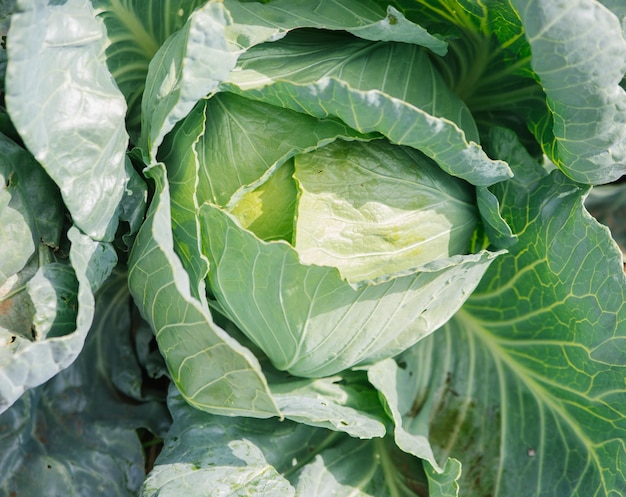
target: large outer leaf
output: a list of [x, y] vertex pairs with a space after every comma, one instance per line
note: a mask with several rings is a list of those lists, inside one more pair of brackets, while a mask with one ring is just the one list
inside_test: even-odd
[[379, 132], [388, 137], [391, 142], [416, 148], [434, 160], [447, 172], [477, 185], [489, 185], [510, 177], [510, 170], [503, 161], [491, 160], [477, 143], [478, 136], [473, 118], [461, 100], [448, 89], [423, 50], [415, 45], [364, 41], [346, 38], [336, 34], [320, 34], [313, 37], [306, 33], [294, 33], [283, 40], [255, 47], [240, 57], [237, 68], [220, 87], [223, 91], [231, 91], [252, 98], [313, 115], [319, 118], [337, 117], [359, 132]]
[[147, 217], [138, 235], [129, 259], [129, 283], [132, 294], [144, 317], [152, 327], [173, 379], [183, 392], [187, 401], [200, 409], [227, 415], [245, 415], [259, 417], [268, 417], [279, 413], [271, 397], [264, 377], [257, 360], [250, 351], [244, 348], [214, 323], [207, 308], [190, 295], [189, 278], [173, 249], [168, 187], [163, 166], [157, 165], [149, 170], [149, 175], [156, 181], [156, 192]]
[[55, 260], [55, 251], [59, 249], [64, 213], [58, 189], [29, 153], [0, 134], [0, 181], [3, 186], [0, 190], [0, 244], [4, 251], [0, 269], [0, 412], [4, 411], [27, 389], [38, 386], [72, 363], [80, 351], [93, 315], [92, 291], [96, 289], [114, 265], [116, 257], [110, 246], [93, 241], [74, 228], [70, 230], [70, 259]]
[[550, 158], [565, 174], [582, 183], [599, 184], [612, 182], [626, 173], [626, 94], [620, 83], [626, 71], [626, 44], [619, 19], [596, 0], [579, 0], [564, 2], [553, 0], [513, 0], [521, 17], [533, 53], [532, 67], [539, 77], [547, 97], [548, 114], [543, 122], [537, 123], [537, 134]]
[[[402, 43], [389, 43], [361, 40], [338, 33], [319, 32], [313, 37], [309, 31], [294, 32], [281, 41], [253, 48], [239, 58], [238, 66], [224, 86], [228, 90], [231, 82], [242, 91], [259, 88], [272, 83], [281, 83], [288, 86], [283, 89], [283, 99], [269, 91], [267, 101], [279, 106], [291, 108], [304, 113], [312, 104], [325, 110], [313, 114], [334, 115], [334, 108], [341, 108], [342, 101], [327, 101], [321, 96], [310, 95], [299, 103], [293, 101], [295, 96], [288, 91], [291, 86], [311, 86], [324, 79], [338, 80], [361, 92], [378, 90], [382, 97], [401, 100], [433, 116], [445, 118], [463, 130], [469, 140], [477, 140], [478, 136], [473, 118], [462, 101], [448, 89], [430, 61], [427, 52], [420, 46]], [[251, 92], [249, 98], [263, 99], [264, 92]], [[376, 99], [372, 94], [372, 107]], [[292, 92], [297, 93], [297, 89], [293, 87]], [[350, 124], [349, 119], [343, 119]]]
[[264, 42], [277, 40], [294, 28], [311, 27], [335, 30], [348, 30], [361, 37], [376, 40], [384, 39], [425, 45], [440, 53], [445, 53], [446, 44], [430, 35], [422, 28], [408, 21], [394, 8], [386, 12], [370, 0], [322, 0], [314, 3], [307, 0], [289, 1], [280, 0], [267, 5], [236, 0], [228, 0], [224, 2], [209, 2], [191, 15], [184, 27], [169, 39], [159, 51], [150, 67], [142, 109], [142, 146], [152, 161], [156, 155], [156, 151], [164, 137], [192, 108], [199, 99], [215, 91], [219, 82], [223, 81], [234, 67], [238, 56], [250, 47]]
[[133, 353], [124, 353], [131, 339], [129, 296], [124, 270], [115, 273], [101, 288], [96, 297], [96, 315], [83, 351], [74, 364], [41, 387], [29, 391], [7, 411], [0, 415], [0, 465], [3, 475], [0, 485], [0, 497], [60, 495], [75, 497], [89, 497], [101, 494], [106, 487], [106, 496], [135, 497], [142, 483], [144, 474], [143, 452], [135, 429], [143, 426], [162, 436], [171, 422], [164, 402], [157, 400], [146, 400], [128, 388], [120, 392], [113, 383], [117, 378], [125, 377], [127, 383], [142, 386], [142, 372]]
[[216, 206], [205, 204], [200, 211], [203, 234], [203, 246], [211, 267], [208, 277], [211, 288], [222, 308], [233, 322], [270, 357], [277, 368], [303, 377], [318, 377], [331, 375], [362, 362], [373, 361], [397, 354], [439, 327], [459, 308], [481, 278], [486, 268], [497, 254], [486, 252], [436, 261], [420, 267], [420, 272], [401, 273], [385, 281], [356, 288], [341, 278], [336, 268], [300, 264], [296, 250], [284, 241], [263, 242], [250, 232], [241, 228], [231, 216]]
[[626, 403], [624, 345], [626, 341], [626, 280], [619, 251], [606, 230], [585, 212], [581, 202], [587, 190], [556, 171], [548, 175], [537, 165], [532, 168], [513, 160], [512, 152], [520, 149], [509, 134], [497, 137], [495, 150], [501, 158], [508, 158], [517, 176], [497, 190], [505, 216], [519, 235], [518, 243], [490, 267], [482, 282], [465, 306], [445, 327], [400, 357], [397, 362], [416, 379], [412, 392], [405, 392], [415, 403], [404, 406], [403, 428], [417, 432], [430, 423], [429, 437], [438, 457], [454, 456], [462, 462], [461, 495], [518, 497], [567, 495], [572, 497], [603, 496], [619, 497], [626, 492]]
[[74, 222], [83, 232], [96, 239], [112, 240], [118, 225], [117, 211], [127, 179], [125, 168], [125, 155], [128, 138], [124, 125], [126, 104], [106, 67], [104, 52], [106, 38], [103, 23], [95, 18], [89, 0], [70, 0], [50, 3], [46, 0], [21, 0], [12, 18], [9, 36], [8, 55], [9, 59], [6, 77], [6, 102], [11, 118], [27, 147], [61, 189], [64, 201], [70, 212]]
[[177, 497], [183, 494], [192, 497], [211, 495], [252, 495], [258, 497], [294, 496], [311, 497], [330, 495], [341, 497], [369, 497], [422, 496], [426, 489], [425, 477], [418, 459], [401, 453], [386, 440], [363, 441], [338, 433], [287, 421], [259, 420], [213, 416], [191, 409], [173, 389], [169, 399], [169, 406], [174, 418], [174, 422], [153, 470], [144, 483], [142, 497]]
[[[93, 292], [99, 287], [115, 265], [117, 259], [114, 251], [110, 245], [95, 241], [84, 235], [73, 226], [67, 234], [71, 242], [70, 262], [79, 286], [72, 292], [68, 292], [67, 278], [57, 279], [54, 273], [30, 288], [30, 293], [40, 291], [42, 283], [51, 286], [51, 289], [45, 289], [46, 297], [53, 301], [71, 298], [76, 298], [72, 321], [61, 324], [64, 331], [63, 336], [41, 337], [34, 336], [32, 341], [16, 337], [2, 346], [7, 348], [2, 351], [2, 365], [0, 369], [0, 412], [5, 410], [28, 389], [38, 386], [72, 364], [82, 349], [86, 335], [92, 323], [94, 311], [94, 301]], [[56, 309], [62, 319], [67, 319], [67, 312], [58, 304], [54, 304], [52, 311]], [[44, 304], [39, 293], [38, 305]], [[50, 319], [54, 320], [58, 317], [54, 312]]]
[[277, 40], [293, 29], [301, 27], [309, 27], [321, 29], [346, 31], [364, 39], [376, 41], [394, 41], [415, 44], [426, 47], [439, 55], [444, 55], [447, 50], [447, 42], [433, 36], [420, 26], [406, 20], [400, 12], [392, 7], [387, 7], [386, 11], [371, 0], [319, 0], [314, 3], [307, 0], [273, 0], [264, 5], [260, 2], [247, 2], [239, 0], [225, 0], [225, 5], [233, 20], [233, 26], [229, 27], [229, 41], [242, 51], [261, 42]]
[[141, 113], [142, 131], [140, 145], [148, 156], [150, 162], [154, 161], [157, 149], [166, 133], [170, 131], [178, 121], [188, 114], [198, 100], [214, 89], [219, 82], [226, 78], [236, 61], [236, 56], [229, 50], [226, 39], [225, 28], [228, 24], [227, 14], [221, 2], [208, 2], [190, 16], [183, 28], [167, 39], [152, 61], [147, 78]]

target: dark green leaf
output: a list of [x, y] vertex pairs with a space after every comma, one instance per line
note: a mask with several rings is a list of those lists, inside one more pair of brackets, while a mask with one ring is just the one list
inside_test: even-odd
[[405, 413], [407, 431], [427, 429], [438, 460], [451, 456], [462, 461], [461, 495], [492, 496], [564, 495], [585, 497], [590, 495], [618, 497], [626, 491], [625, 479], [626, 397], [624, 392], [626, 325], [626, 284], [621, 255], [605, 228], [599, 225], [582, 207], [587, 190], [554, 170], [550, 175], [537, 163], [532, 172], [524, 171], [529, 161], [518, 162], [510, 151], [520, 149], [512, 135], [500, 131], [493, 138], [497, 155], [507, 160], [519, 175], [495, 189], [505, 216], [519, 240], [489, 268], [480, 286], [451, 322], [399, 358], [416, 380], [407, 397], [415, 400]]
[[128, 108], [126, 116], [127, 128], [134, 143], [137, 143], [140, 131], [141, 115], [141, 100], [145, 85], [149, 64], [159, 48], [171, 34], [180, 29], [192, 11], [201, 4], [203, 0], [178, 0], [158, 1], [132, 0], [91, 0], [97, 15], [102, 18], [106, 26], [108, 43], [106, 50], [106, 61], [109, 69], [126, 100]]
[[169, 425], [169, 417], [164, 401], [146, 399], [137, 393], [141, 390], [142, 373], [133, 354], [128, 352], [131, 336], [129, 296], [125, 271], [119, 270], [98, 291], [94, 323], [82, 353], [73, 365], [39, 388], [31, 389], [0, 417], [0, 465], [4, 472], [0, 488], [0, 494], [4, 497], [27, 495], [60, 495], [76, 497], [86, 497], [101, 494], [129, 497], [136, 496], [144, 477], [143, 453], [135, 429], [143, 426], [163, 436]]

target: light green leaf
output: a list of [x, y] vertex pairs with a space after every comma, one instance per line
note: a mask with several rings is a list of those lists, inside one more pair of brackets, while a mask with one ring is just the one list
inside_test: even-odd
[[424, 28], [406, 19], [403, 14], [393, 7], [387, 7], [386, 11], [371, 0], [320, 0], [315, 3], [304, 0], [274, 0], [264, 5], [259, 2], [243, 2], [239, 0], [225, 0], [224, 3], [233, 20], [233, 25], [228, 28], [229, 39], [240, 51], [265, 41], [274, 41], [282, 37], [290, 30], [301, 27], [310, 27], [320, 29], [346, 31], [364, 39], [375, 41], [394, 41], [415, 44], [428, 48], [438, 55], [445, 55], [447, 48], [446, 42], [429, 34]]
[[341, 138], [348, 140], [355, 139], [370, 139], [373, 135], [364, 135], [333, 119], [317, 119], [308, 115], [230, 94], [219, 94], [206, 102], [203, 118], [206, 122], [206, 128], [200, 137], [196, 148], [199, 162], [197, 195], [199, 204], [208, 201], [231, 209], [236, 204], [241, 196], [263, 183], [276, 169], [288, 159], [299, 153], [309, 152]]
[[[463, 102], [449, 90], [431, 62], [427, 52], [421, 47], [404, 43], [374, 42], [347, 36], [341, 33], [320, 32], [313, 38], [308, 31], [295, 31], [280, 41], [251, 48], [239, 58], [237, 68], [221, 87], [227, 91], [244, 92], [244, 96], [267, 101], [275, 105], [313, 114], [317, 117], [339, 116], [349, 125], [362, 131], [359, 126], [352, 123], [364, 118], [355, 107], [351, 117], [347, 118], [337, 114], [347, 103], [324, 98], [325, 85], [332, 85], [334, 81], [343, 83], [359, 93], [370, 93], [369, 106], [373, 108], [378, 98], [401, 101], [433, 117], [445, 118], [448, 124], [455, 124], [458, 132], [466, 133], [468, 140], [478, 141], [478, 136], [473, 118]], [[368, 129], [386, 134], [387, 128], [381, 122], [378, 129]], [[299, 105], [296, 101], [296, 96], [302, 97]], [[276, 89], [270, 90], [275, 83]], [[366, 109], [369, 114], [373, 109]]]
[[211, 269], [208, 278], [211, 290], [227, 316], [258, 346], [268, 355], [277, 369], [286, 370], [297, 376], [312, 377], [328, 376], [355, 365], [393, 356], [441, 326], [460, 306], [477, 284], [486, 268], [497, 254], [486, 252], [431, 262], [421, 267], [419, 272], [396, 275], [374, 285], [353, 286], [341, 278], [337, 268], [304, 265], [299, 261], [297, 252], [284, 241], [264, 242], [238, 225], [235, 219], [216, 206], [204, 204], [199, 212], [203, 232], [203, 249], [208, 258]]
[[211, 495], [297, 496], [306, 497], [329, 495], [341, 497], [370, 497], [421, 496], [426, 489], [425, 477], [418, 459], [402, 453], [386, 440], [364, 441], [352, 438], [344, 434], [289, 421], [259, 420], [214, 416], [190, 408], [176, 391], [172, 388], [168, 404], [175, 420], [165, 440], [165, 445], [142, 489], [142, 497], [166, 497], [184, 494], [191, 497]]
[[314, 379], [297, 378], [287, 373], [276, 370], [265, 355], [230, 321], [225, 318], [214, 300], [210, 300], [211, 308], [215, 322], [240, 343], [252, 351], [259, 360], [271, 391], [272, 397], [284, 418], [311, 426], [347, 433], [354, 437], [363, 438], [384, 437], [389, 420], [380, 401], [378, 392], [372, 388], [364, 371], [345, 371], [340, 375], [330, 377]]
[[577, 0], [565, 3], [554, 0], [514, 0], [513, 2], [520, 14], [533, 55], [532, 68], [539, 77], [547, 97], [547, 114], [543, 122], [536, 119], [537, 135], [550, 159], [568, 176], [579, 182], [593, 184], [610, 183], [626, 173], [626, 93], [620, 85], [626, 71], [626, 42], [619, 19], [599, 2], [592, 0]]
[[339, 141], [312, 152], [295, 157], [295, 177], [300, 188], [294, 244], [302, 263], [337, 267], [344, 278], [352, 282], [375, 279], [391, 274], [414, 269], [428, 262], [467, 252], [477, 217], [474, 191], [465, 183], [445, 173], [427, 158], [410, 148], [391, 145], [385, 139], [366, 143]]
[[138, 235], [129, 259], [129, 285], [133, 296], [144, 317], [154, 330], [160, 349], [165, 358], [173, 380], [183, 393], [187, 401], [199, 409], [222, 414], [267, 417], [280, 414], [271, 397], [258, 361], [251, 352], [239, 344], [214, 323], [208, 309], [190, 295], [189, 278], [173, 250], [168, 186], [166, 181], [164, 167], [158, 164], [147, 173], [156, 182], [156, 192], [147, 217]]
[[391, 142], [416, 148], [434, 160], [446, 172], [477, 185], [489, 185], [510, 177], [510, 170], [504, 162], [489, 159], [477, 142], [478, 136], [473, 118], [461, 100], [448, 89], [430, 61], [426, 52], [415, 45], [387, 43], [373, 43], [330, 33], [320, 34], [313, 39], [306, 34], [294, 32], [281, 41], [256, 47], [241, 55], [237, 68], [219, 88], [281, 107], [289, 108], [321, 118], [336, 117], [361, 133], [379, 132], [385, 135]]
[[141, 371], [133, 354], [120, 355], [131, 336], [129, 297], [124, 271], [118, 271], [101, 288], [97, 296], [94, 323], [81, 354], [74, 364], [41, 387], [29, 391], [0, 416], [0, 464], [4, 472], [0, 487], [0, 495], [61, 495], [83, 497], [100, 494], [105, 487], [107, 495], [135, 497], [143, 480], [144, 470], [143, 451], [134, 429], [144, 427], [162, 435], [166, 432], [170, 421], [165, 403], [136, 396], [129, 401], [129, 390], [119, 390], [113, 382], [120, 375], [142, 387]]
[[304, 0], [294, 1], [279, 0], [266, 5], [254, 2], [241, 2], [237, 0], [227, 0], [223, 2], [209, 2], [191, 15], [184, 27], [170, 38], [157, 53], [150, 67], [142, 109], [142, 146], [152, 161], [164, 137], [180, 119], [187, 115], [198, 100], [215, 92], [219, 83], [227, 78], [239, 55], [254, 45], [282, 38], [288, 32], [297, 28], [308, 27], [333, 30], [351, 31], [358, 36], [375, 40], [380, 39], [422, 44], [439, 53], [445, 53], [445, 42], [431, 36], [421, 27], [409, 22], [393, 7], [386, 12], [370, 0], [323, 0], [313, 3]]
[[256, 188], [246, 192], [230, 207], [229, 212], [238, 219], [243, 227], [253, 232], [260, 238], [267, 241], [280, 239], [293, 242], [294, 220], [298, 195], [298, 190], [293, 176], [294, 170], [294, 161], [290, 160], [285, 163], [264, 182]]
[[273, 397], [285, 418], [296, 422], [343, 432], [357, 438], [366, 439], [385, 436], [387, 419], [378, 398], [377, 392], [370, 388], [369, 384], [352, 380], [348, 375], [309, 380], [299, 379], [277, 374], [269, 375], [266, 371]]
[[626, 324], [626, 282], [620, 252], [607, 231], [582, 208], [587, 190], [557, 171], [547, 174], [538, 163], [530, 175], [509, 153], [516, 138], [501, 131], [492, 137], [495, 152], [521, 174], [495, 189], [505, 216], [518, 236], [518, 242], [488, 269], [481, 284], [456, 316], [439, 331], [398, 358], [398, 365], [407, 364], [414, 370], [412, 413], [403, 425], [412, 432], [411, 423], [423, 429], [425, 423], [438, 461], [452, 455], [463, 463], [460, 495], [526, 496], [530, 495], [605, 496], [617, 497], [625, 492], [626, 454], [626, 403], [624, 347]]
[[236, 56], [230, 51], [226, 41], [225, 28], [228, 23], [228, 15], [222, 3], [210, 1], [192, 13], [183, 27], [166, 40], [151, 62], [142, 103], [141, 117], [142, 123], [142, 134], [140, 145], [148, 155], [150, 163], [155, 160], [157, 149], [166, 133], [170, 131], [179, 120], [186, 116], [200, 98], [207, 94], [221, 81], [225, 79], [236, 63]]
[[112, 241], [118, 223], [117, 210], [127, 180], [125, 170], [125, 154], [128, 138], [124, 126], [125, 102], [106, 67], [104, 56], [106, 38], [103, 23], [95, 18], [89, 0], [71, 0], [50, 3], [46, 0], [21, 0], [19, 10], [13, 14], [8, 39], [8, 62], [6, 78], [6, 103], [11, 118], [27, 147], [61, 189], [64, 201], [72, 216], [74, 223], [84, 232], [96, 239]]

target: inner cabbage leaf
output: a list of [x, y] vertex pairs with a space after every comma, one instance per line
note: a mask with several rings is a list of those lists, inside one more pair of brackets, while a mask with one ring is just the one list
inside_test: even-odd
[[298, 206], [295, 240], [295, 246], [303, 263], [337, 267], [345, 278], [353, 282], [373, 279], [397, 272], [411, 269], [431, 261], [466, 252], [476, 224], [477, 212], [472, 190], [467, 184], [443, 172], [437, 165], [415, 150], [392, 145], [385, 140], [376, 140], [368, 143], [338, 141], [310, 153], [295, 156], [295, 176], [301, 189]]
[[247, 192], [235, 203], [230, 211], [240, 222], [243, 227], [252, 231], [260, 238], [267, 241], [280, 239], [292, 242], [295, 212], [298, 194], [298, 190], [293, 177], [294, 169], [294, 162], [292, 158], [275, 171], [267, 180], [255, 189]]

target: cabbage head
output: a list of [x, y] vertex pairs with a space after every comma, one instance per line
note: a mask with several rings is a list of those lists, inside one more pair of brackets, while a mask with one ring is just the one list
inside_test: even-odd
[[216, 315], [231, 323], [279, 369], [301, 377], [321, 377], [397, 355], [447, 322], [476, 287], [495, 254], [485, 250], [485, 227], [478, 201], [490, 199], [485, 186], [510, 175], [505, 163], [490, 160], [478, 146], [478, 130], [467, 108], [443, 82], [423, 45], [367, 40], [341, 32], [294, 30], [278, 40], [259, 44], [238, 56], [236, 67], [175, 126], [158, 149], [157, 160], [165, 166], [171, 198], [171, 219], [174, 248], [190, 277], [192, 292]]

